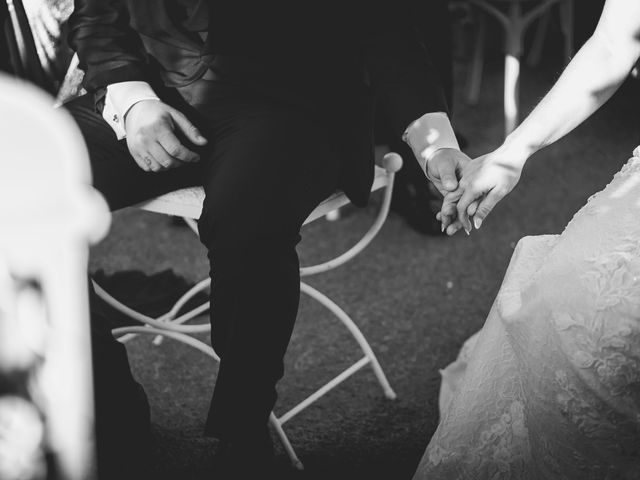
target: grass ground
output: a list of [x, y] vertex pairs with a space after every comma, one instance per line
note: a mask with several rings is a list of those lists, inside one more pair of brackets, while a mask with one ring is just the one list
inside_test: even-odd
[[[454, 359], [463, 341], [482, 326], [517, 241], [524, 236], [559, 232], [590, 195], [604, 187], [640, 141], [637, 88], [626, 87], [604, 109], [562, 141], [535, 156], [527, 166], [519, 186], [470, 237], [459, 234], [452, 238], [425, 236], [410, 230], [401, 218], [392, 215], [379, 236], [361, 256], [341, 269], [311, 279], [310, 283], [331, 296], [352, 315], [371, 343], [399, 397], [395, 401], [386, 401], [370, 370], [363, 370], [285, 426], [287, 434], [307, 467], [303, 479], [409, 479], [437, 423], [438, 370]], [[150, 397], [154, 427], [154, 456], [149, 478], [208, 479], [216, 441], [201, 436], [216, 369], [207, 358], [169, 340], [157, 347], [147, 338], [129, 343], [129, 352], [135, 373]], [[167, 217], [132, 210], [115, 213], [110, 237], [94, 248], [90, 268], [113, 272], [137, 268], [149, 274], [170, 268], [193, 282], [207, 276], [204, 249], [187, 229], [175, 227]], [[325, 311], [303, 298], [299, 318], [287, 358], [287, 373], [281, 385], [277, 412], [283, 412], [358, 357], [356, 345]], [[497, 64], [487, 66], [480, 104], [473, 107], [464, 104], [461, 88], [456, 90], [455, 124], [470, 142], [467, 153], [473, 157], [500, 145], [502, 131], [502, 68]], [[336, 223], [318, 221], [305, 229], [299, 252], [303, 264], [327, 258], [351, 245], [373, 220], [376, 201], [369, 208], [351, 211]], [[524, 68], [522, 88], [523, 109], [526, 113], [552, 84], [561, 66], [541, 69]], [[463, 70], [457, 66], [459, 83], [463, 84]]]

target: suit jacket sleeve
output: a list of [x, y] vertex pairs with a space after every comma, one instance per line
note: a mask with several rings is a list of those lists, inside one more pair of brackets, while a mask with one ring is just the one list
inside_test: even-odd
[[449, 113], [444, 90], [438, 72], [430, 60], [426, 48], [421, 42], [416, 32], [410, 28], [378, 29], [362, 37], [363, 51], [370, 82], [377, 97], [376, 108], [378, 112], [385, 116], [394, 134], [400, 136], [411, 123], [426, 113], [439, 111]]
[[146, 57], [138, 33], [130, 26], [127, 5], [124, 0], [74, 0], [75, 9], [69, 20], [69, 43], [78, 55], [81, 69], [85, 71], [84, 85], [87, 90], [94, 92], [103, 88], [110, 84], [127, 81], [149, 81]]

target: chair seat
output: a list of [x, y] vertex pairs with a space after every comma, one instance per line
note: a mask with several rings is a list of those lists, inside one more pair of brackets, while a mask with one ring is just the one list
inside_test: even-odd
[[[198, 219], [201, 213], [204, 196], [204, 191], [202, 187], [190, 187], [168, 193], [142, 203], [137, 206], [142, 209], [153, 212], [194, 219]], [[305, 221], [305, 225], [325, 215], [328, 213], [349, 203], [349, 200], [343, 192], [336, 192], [319, 204]], [[372, 191], [378, 190], [386, 185], [388, 181], [388, 176], [386, 170], [376, 165]]]

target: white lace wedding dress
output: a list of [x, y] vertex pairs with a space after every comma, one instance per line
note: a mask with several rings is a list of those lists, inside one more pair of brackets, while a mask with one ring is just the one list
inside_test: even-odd
[[575, 216], [562, 234], [523, 238], [518, 244], [502, 286], [483, 329], [466, 342], [457, 360], [444, 370], [440, 401], [440, 423], [419, 465], [414, 480], [491, 479], [527, 480], [532, 479], [613, 480], [640, 479], [640, 157], [640, 148], [603, 191], [593, 196]]

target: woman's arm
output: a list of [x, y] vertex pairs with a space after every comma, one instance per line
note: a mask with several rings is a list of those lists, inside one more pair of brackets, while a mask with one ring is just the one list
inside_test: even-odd
[[472, 227], [468, 216], [473, 216], [477, 228], [497, 203], [515, 187], [524, 164], [532, 154], [561, 138], [584, 121], [609, 99], [625, 80], [640, 55], [640, 0], [607, 0], [599, 22], [594, 33], [572, 60], [548, 94], [514, 132], [493, 152], [470, 163], [463, 175], [460, 188], [444, 202], [441, 214], [446, 221], [457, 214], [459, 220], [449, 227], [447, 232], [453, 235], [461, 226], [468, 230]]
[[577, 53], [548, 94], [514, 132], [505, 141], [502, 148], [518, 153], [518, 160], [525, 161], [530, 155], [561, 138], [584, 121], [609, 99], [626, 79], [640, 55], [640, 0], [607, 0], [601, 18], [593, 35]]

